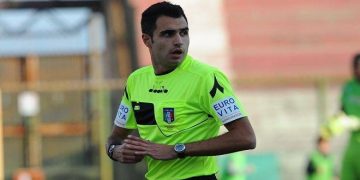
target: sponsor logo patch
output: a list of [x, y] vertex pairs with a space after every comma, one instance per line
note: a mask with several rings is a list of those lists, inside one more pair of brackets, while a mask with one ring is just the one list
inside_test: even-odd
[[174, 120], [174, 108], [163, 108], [163, 115], [164, 119], [163, 120], [169, 124], [173, 122]]
[[115, 120], [115, 124], [120, 125], [125, 125], [127, 120], [128, 120], [128, 117], [130, 110], [128, 106], [122, 103], [119, 106]]
[[215, 110], [218, 117], [224, 124], [230, 121], [243, 117], [243, 116], [240, 111], [239, 106], [236, 102], [234, 97], [226, 97], [228, 98], [224, 98], [216, 102], [212, 105], [213, 109]]

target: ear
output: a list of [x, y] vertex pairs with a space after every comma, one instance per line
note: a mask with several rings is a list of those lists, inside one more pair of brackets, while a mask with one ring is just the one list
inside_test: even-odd
[[144, 34], [143, 32], [142, 37], [142, 39], [145, 45], [149, 48], [151, 47], [152, 42], [151, 38], [148, 34]]

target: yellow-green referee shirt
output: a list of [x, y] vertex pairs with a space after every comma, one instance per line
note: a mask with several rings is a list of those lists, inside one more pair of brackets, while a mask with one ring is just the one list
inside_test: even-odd
[[[164, 75], [155, 75], [153, 67], [149, 66], [139, 69], [131, 74], [127, 81], [126, 89], [117, 113], [114, 123], [117, 126], [129, 129], [138, 129], [141, 138], [148, 140], [155, 143], [173, 145], [177, 143], [187, 143], [205, 140], [217, 136], [221, 125], [225, 124], [240, 118], [246, 116], [244, 111], [229, 82], [225, 75], [217, 69], [193, 59], [188, 55], [181, 64], [176, 69], [169, 73]], [[183, 179], [196, 176], [208, 175], [216, 173], [218, 169], [215, 157], [209, 156], [201, 156], [197, 157], [186, 157], [183, 159], [177, 159], [164, 161], [160, 160], [156, 160], [149, 157], [145, 157], [148, 167], [148, 171], [145, 175], [147, 179], [161, 180], [178, 179]]]

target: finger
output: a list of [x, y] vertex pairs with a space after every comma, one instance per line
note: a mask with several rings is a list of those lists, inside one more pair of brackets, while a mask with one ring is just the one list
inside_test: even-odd
[[121, 153], [123, 155], [127, 155], [132, 156], [136, 155], [137, 156], [141, 156], [150, 155], [149, 151], [145, 148], [143, 147], [137, 147], [132, 145], [127, 144], [123, 146], [125, 147], [124, 148]]
[[142, 150], [137, 150], [123, 149], [123, 151], [119, 153], [121, 154], [119, 155], [123, 155], [134, 156], [136, 151], [142, 152], [140, 151]]
[[141, 160], [145, 157], [142, 155], [135, 155], [135, 160], [138, 162], [143, 161]]
[[139, 142], [147, 143], [149, 142], [136, 136], [130, 135], [129, 136], [128, 134], [127, 139], [133, 140]]
[[125, 164], [132, 164], [140, 162], [142, 160], [126, 160], [124, 161], [118, 161]]
[[147, 147], [146, 147], [139, 145], [131, 144], [127, 144], [123, 147], [126, 147], [124, 148], [128, 150], [139, 151], [147, 151]]
[[134, 139], [126, 139], [123, 141], [127, 144], [129, 144], [139, 146], [147, 147], [149, 143], [145, 141]]
[[136, 156], [134, 155], [123, 155], [122, 158], [124, 160], [130, 161], [135, 160], [136, 160]]
[[131, 135], [129, 135], [126, 137], [136, 140], [142, 140], [140, 137]]
[[135, 163], [139, 162], [139, 160], [133, 159], [120, 159], [119, 162], [124, 163], [130, 164], [131, 163]]
[[[138, 157], [142, 158], [145, 156], [143, 155], [148, 155], [150, 154], [146, 152], [149, 152], [145, 150], [136, 150], [134, 147], [134, 150], [132, 149], [123, 148], [121, 152], [118, 152], [120, 153], [116, 155], [120, 156], [140, 156]], [[137, 152], [141, 152], [140, 155], [137, 154]]]
[[114, 154], [116, 153], [125, 154], [133, 154], [133, 153], [135, 150], [140, 151], [146, 150], [145, 148], [141, 146], [133, 145], [127, 143], [123, 143], [120, 147], [115, 149]]
[[124, 155], [118, 159], [120, 159], [120, 162], [129, 163], [136, 163], [141, 161], [144, 157], [145, 156], [133, 155]]
[[134, 154], [140, 156], [151, 155], [148, 151], [135, 151]]

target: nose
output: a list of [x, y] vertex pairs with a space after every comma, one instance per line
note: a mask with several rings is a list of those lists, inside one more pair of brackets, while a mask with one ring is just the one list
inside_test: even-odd
[[183, 40], [181, 35], [178, 33], [174, 36], [174, 42], [173, 40], [174, 44], [174, 45], [179, 46], [181, 46], [183, 44]]

